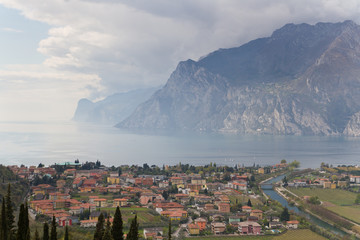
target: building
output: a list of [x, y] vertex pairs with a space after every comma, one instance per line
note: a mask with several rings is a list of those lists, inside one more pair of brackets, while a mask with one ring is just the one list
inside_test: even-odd
[[252, 209], [250, 206], [242, 206], [242, 212], [246, 212], [250, 213]]
[[147, 239], [149, 238], [154, 239], [158, 236], [162, 236], [163, 234], [163, 228], [159, 227], [160, 228], [144, 228], [144, 238]]
[[199, 235], [200, 231], [199, 226], [197, 224], [191, 223], [189, 224], [188, 224], [187, 228], [190, 235]]
[[225, 213], [229, 213], [230, 211], [230, 204], [226, 203], [220, 203], [217, 205], [218, 207], [219, 212]]
[[206, 180], [201, 178], [195, 177], [191, 179], [191, 184], [206, 185]]
[[183, 210], [174, 209], [170, 210], [162, 211], [160, 214], [163, 216], [167, 217], [172, 221], [179, 220], [187, 218], [188, 214], [187, 211]]
[[118, 207], [118, 206], [120, 207], [127, 206], [128, 202], [127, 203], [127, 199], [123, 198], [119, 199], [114, 199], [113, 203], [113, 207]]
[[254, 216], [258, 218], [258, 219], [262, 219], [263, 217], [263, 211], [261, 210], [255, 209], [251, 211], [250, 216]]
[[226, 224], [222, 222], [214, 222], [212, 223], [211, 224], [211, 229], [214, 234], [220, 234], [224, 232], [226, 228]]
[[229, 216], [229, 224], [234, 223], [235, 223], [241, 222], [241, 216], [237, 215], [232, 215], [234, 216]]
[[299, 224], [299, 221], [295, 220], [291, 221], [287, 221], [286, 224], [287, 222], [287, 228], [292, 229], [297, 229]]
[[183, 185], [184, 183], [184, 181], [182, 177], [172, 177], [171, 176], [170, 181], [172, 184], [173, 185]]
[[70, 218], [64, 217], [60, 217], [62, 218], [59, 218], [57, 222], [60, 227], [71, 226], [72, 226], [72, 219]]
[[101, 198], [97, 198], [99, 199], [94, 199], [94, 204], [98, 207], [106, 207], [107, 203], [106, 205], [107, 201], [107, 199]]
[[337, 183], [338, 187], [342, 188], [347, 186], [347, 182], [345, 181], [338, 181]]
[[195, 224], [197, 224], [199, 226], [199, 230], [201, 231], [205, 229], [206, 227], [207, 220], [203, 218], [197, 218], [196, 220], [195, 218], [195, 222], [194, 220]]
[[109, 176], [111, 177], [107, 177], [107, 183], [114, 184], [120, 184], [120, 178], [119, 177], [115, 177]]
[[82, 213], [84, 209], [82, 207], [78, 206], [74, 206], [69, 208], [69, 213], [72, 215], [78, 215]]
[[97, 221], [98, 220], [83, 220], [81, 221], [80, 222], [80, 227], [89, 228], [96, 227]]
[[247, 222], [240, 222], [238, 225], [238, 230], [241, 235], [260, 235], [261, 227], [257, 222], [251, 222], [245, 221]]
[[349, 177], [350, 183], [356, 184], [360, 184], [360, 176], [349, 175], [351, 176]]

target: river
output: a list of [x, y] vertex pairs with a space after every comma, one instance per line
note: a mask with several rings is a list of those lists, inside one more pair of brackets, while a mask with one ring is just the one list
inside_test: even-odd
[[[302, 211], [295, 206], [290, 206], [287, 201], [286, 199], [285, 199], [273, 189], [271, 185], [262, 185], [261, 187], [266, 195], [270, 197], [270, 198], [279, 202], [285, 207], [286, 207], [290, 210], [288, 211], [293, 211], [298, 214], [304, 216], [311, 222], [319, 226], [329, 230], [334, 233], [338, 234], [342, 236], [346, 235], [347, 234], [343, 231], [331, 225], [312, 215], [307, 213], [307, 212]], [[279, 176], [271, 179], [265, 182], [264, 183], [264, 184], [268, 184], [275, 183], [281, 181], [284, 177], [286, 175], [281, 175]]]

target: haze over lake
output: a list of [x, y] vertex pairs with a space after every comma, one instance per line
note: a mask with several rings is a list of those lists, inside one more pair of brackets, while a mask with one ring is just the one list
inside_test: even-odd
[[142, 165], [144, 163], [160, 165], [166, 164], [173, 165], [180, 162], [184, 164], [202, 165], [214, 162], [231, 166], [238, 164], [247, 166], [255, 164], [259, 164], [263, 166], [277, 163], [282, 159], [301, 161], [301, 167], [319, 167], [322, 161], [333, 165], [344, 164], [358, 164], [360, 153], [360, 138], [307, 136], [273, 136], [267, 135], [251, 136], [211, 134], [196, 134], [174, 133], [166, 135], [162, 134], [141, 134], [125, 132], [110, 126], [103, 126], [70, 122], [58, 123], [44, 123], [36, 122], [28, 123], [0, 122], [0, 144], [1, 148], [0, 155], [1, 163], [5, 165], [17, 164], [36, 165], [41, 162], [45, 165], [70, 161], [78, 159], [82, 162], [99, 160], [104, 164], [109, 166], [113, 165], [134, 164]]

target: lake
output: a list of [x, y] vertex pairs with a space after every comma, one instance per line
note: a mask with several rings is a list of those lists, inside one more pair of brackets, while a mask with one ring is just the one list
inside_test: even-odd
[[0, 122], [0, 163], [6, 165], [19, 164], [36, 165], [41, 162], [45, 165], [70, 161], [78, 159], [82, 162], [99, 160], [104, 164], [109, 166], [113, 165], [134, 164], [142, 165], [144, 163], [160, 165], [174, 165], [180, 162], [184, 164], [203, 165], [212, 162], [221, 165], [233, 166], [237, 164], [248, 166], [255, 164], [263, 166], [278, 163], [282, 158], [291, 161], [296, 159], [301, 163], [301, 167], [319, 167], [321, 162], [337, 165], [341, 164], [358, 164], [360, 155], [360, 138], [343, 137], [303, 136], [268, 136], [205, 134], [174, 133], [166, 134], [147, 134], [133, 133], [107, 126], [69, 122], [54, 123], [28, 122]]

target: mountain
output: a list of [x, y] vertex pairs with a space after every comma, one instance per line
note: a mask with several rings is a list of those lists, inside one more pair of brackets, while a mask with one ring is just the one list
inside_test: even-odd
[[341, 23], [319, 23], [315, 25], [303, 24], [288, 24], [277, 30], [269, 37], [257, 39], [239, 47], [218, 50], [197, 61], [188, 60], [180, 63], [170, 77], [166, 85], [138, 107], [131, 116], [115, 126], [132, 129], [165, 129], [226, 132], [244, 134], [340, 135], [360, 136], [360, 26], [351, 21], [346, 21]]
[[141, 89], [128, 92], [124, 93], [117, 93], [108, 97], [103, 100], [97, 102], [93, 102], [87, 99], [83, 99], [79, 100], [77, 108], [73, 118], [74, 121], [83, 122], [89, 122], [107, 124], [115, 124], [123, 120], [131, 114], [136, 108], [139, 104], [147, 100], [158, 88], [149, 88], [147, 89]]

